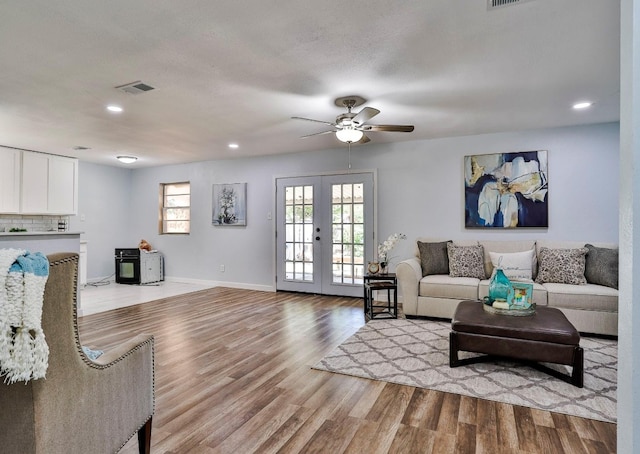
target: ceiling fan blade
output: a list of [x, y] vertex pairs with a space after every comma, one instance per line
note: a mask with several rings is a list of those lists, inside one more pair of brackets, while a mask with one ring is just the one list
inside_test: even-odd
[[381, 112], [374, 108], [368, 107], [364, 107], [352, 120], [352, 122], [357, 125], [362, 125], [375, 116]]
[[330, 130], [328, 131], [326, 131], [315, 133], [302, 136], [299, 138], [306, 138], [314, 136], [326, 134], [330, 133], [334, 133], [336, 131]]
[[368, 142], [370, 142], [370, 138], [365, 135], [363, 135], [363, 137], [356, 143], [360, 144], [364, 144]]
[[415, 129], [413, 125], [365, 125], [361, 128], [363, 131], [386, 132], [411, 132]]
[[295, 116], [290, 118], [295, 119], [296, 119], [314, 122], [316, 122], [333, 126], [336, 126], [336, 124], [331, 122], [324, 121], [300, 117]]

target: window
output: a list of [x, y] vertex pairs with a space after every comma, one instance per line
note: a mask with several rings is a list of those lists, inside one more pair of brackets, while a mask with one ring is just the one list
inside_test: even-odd
[[190, 182], [182, 182], [178, 183], [160, 183], [160, 207], [159, 234], [186, 234], [190, 233]]

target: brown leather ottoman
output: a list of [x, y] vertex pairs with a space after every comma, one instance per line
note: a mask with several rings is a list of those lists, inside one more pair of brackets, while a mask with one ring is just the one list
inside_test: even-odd
[[[580, 336], [576, 329], [559, 309], [538, 306], [535, 314], [530, 316], [514, 316], [491, 314], [484, 311], [481, 301], [462, 301], [458, 306], [452, 320], [452, 330], [450, 334], [450, 368], [488, 360], [495, 356], [509, 358], [527, 362], [536, 368], [579, 387], [583, 387], [583, 349], [579, 346]], [[570, 376], [540, 364], [538, 362], [554, 363], [572, 366], [572, 372]], [[457, 351], [466, 351], [490, 355], [460, 360]]]

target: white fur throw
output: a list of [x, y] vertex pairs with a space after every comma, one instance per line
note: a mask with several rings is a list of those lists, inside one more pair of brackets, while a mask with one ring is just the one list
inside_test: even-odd
[[49, 264], [47, 258], [40, 253], [32, 253], [19, 249], [0, 249], [0, 376], [5, 376], [6, 383], [44, 378], [47, 370], [49, 350], [41, 325], [44, 290], [49, 272]]

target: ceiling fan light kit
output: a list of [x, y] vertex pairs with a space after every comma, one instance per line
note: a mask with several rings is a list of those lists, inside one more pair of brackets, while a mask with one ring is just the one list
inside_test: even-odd
[[335, 99], [335, 104], [346, 108], [348, 112], [337, 116], [335, 122], [330, 122], [301, 117], [292, 117], [292, 119], [297, 119], [325, 124], [331, 126], [336, 129], [310, 134], [302, 138], [331, 133], [335, 133], [336, 138], [340, 141], [348, 144], [355, 143], [365, 144], [371, 140], [364, 134], [365, 131], [382, 132], [411, 132], [415, 129], [413, 125], [370, 125], [366, 123], [381, 112], [377, 109], [369, 107], [365, 107], [358, 113], [351, 112], [352, 108], [363, 104], [367, 101], [363, 98], [358, 96], [348, 96]]
[[363, 138], [364, 134], [362, 131], [356, 129], [351, 126], [348, 126], [335, 132], [336, 138], [342, 142], [349, 143], [354, 143], [359, 141]]

